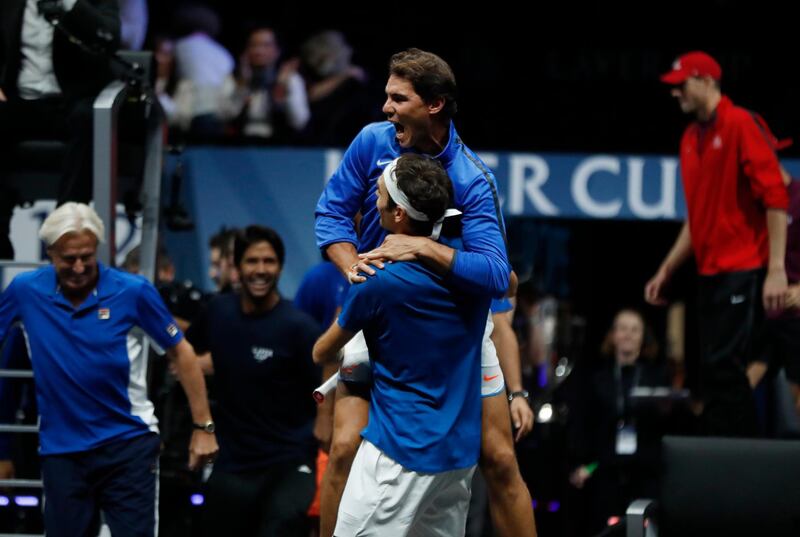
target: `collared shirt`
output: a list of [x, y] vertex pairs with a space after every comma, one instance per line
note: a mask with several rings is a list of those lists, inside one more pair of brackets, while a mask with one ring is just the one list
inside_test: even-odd
[[699, 273], [705, 275], [754, 269], [766, 266], [769, 254], [769, 245], [766, 221], [766, 208], [787, 209], [788, 197], [779, 169], [778, 161], [768, 137], [750, 112], [734, 105], [728, 97], [723, 96], [712, 121], [704, 125], [694, 122], [687, 127], [680, 144], [680, 161], [693, 249]]
[[77, 309], [63, 295], [58, 285], [55, 269], [51, 266], [17, 276], [0, 297], [0, 342], [14, 322], [22, 321], [36, 381], [37, 400], [40, 414], [41, 454], [46, 455], [86, 451], [113, 441], [126, 439], [157, 430], [152, 404], [146, 399], [146, 359], [129, 336], [138, 326], [164, 350], [175, 346], [183, 337], [154, 286], [142, 277], [98, 265], [98, 285]]
[[[62, 91], [56, 78], [53, 63], [53, 48], [54, 26], [38, 13], [37, 0], [27, 0], [23, 17], [23, 22], [21, 34], [21, 65], [17, 84], [20, 98], [28, 100], [33, 100], [53, 96], [60, 95]], [[78, 0], [61, 0], [65, 11], [70, 11]]]

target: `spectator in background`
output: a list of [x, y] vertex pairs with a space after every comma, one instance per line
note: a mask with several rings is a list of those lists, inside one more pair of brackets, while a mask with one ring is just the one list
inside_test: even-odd
[[[0, 259], [13, 258], [14, 252], [9, 238], [10, 222], [17, 195], [5, 185], [3, 175], [9, 158], [3, 153], [10, 146], [22, 140], [59, 139], [67, 142], [58, 197], [59, 204], [69, 201], [87, 202], [91, 199], [92, 105], [94, 98], [112, 78], [109, 62], [105, 55], [88, 52], [86, 48], [112, 52], [118, 48], [120, 36], [120, 20], [117, 0], [64, 0], [44, 5], [30, 1], [0, 1]], [[56, 20], [61, 32], [55, 29]]]
[[301, 57], [303, 70], [307, 75], [307, 89], [311, 117], [304, 131], [303, 140], [311, 145], [341, 147], [346, 147], [365, 124], [382, 119], [380, 115], [380, 102], [370, 96], [366, 74], [363, 69], [351, 63], [352, 51], [341, 32], [329, 30], [315, 35], [308, 39], [301, 48]]
[[217, 292], [227, 292], [238, 289], [239, 283], [239, 275], [233, 260], [233, 243], [237, 230], [233, 228], [228, 229], [224, 227], [209, 239], [209, 252], [210, 262], [208, 274], [210, 279], [214, 282]]
[[167, 119], [170, 130], [170, 141], [175, 144], [182, 141], [184, 135], [190, 128], [192, 112], [191, 108], [192, 100], [191, 93], [193, 85], [188, 79], [179, 80], [176, 69], [175, 42], [171, 37], [165, 35], [155, 36], [153, 43], [154, 57], [156, 64], [156, 73], [155, 92]]
[[660, 81], [668, 84], [682, 111], [695, 119], [685, 130], [680, 145], [680, 160], [688, 217], [675, 242], [655, 274], [645, 285], [645, 299], [653, 305], [665, 305], [664, 291], [676, 270], [693, 254], [697, 265], [701, 357], [700, 380], [704, 425], [706, 434], [720, 436], [753, 436], [757, 434], [756, 410], [745, 367], [758, 353], [759, 338], [764, 329], [764, 313], [777, 314], [784, 308], [787, 283], [785, 260], [788, 197], [775, 151], [785, 144], [773, 137], [763, 119], [753, 112], [737, 106], [720, 90], [722, 68], [713, 58], [704, 52], [694, 51], [680, 56]]
[[623, 309], [617, 313], [601, 348], [602, 360], [595, 369], [584, 376], [585, 383], [570, 423], [573, 454], [576, 465], [569, 478], [571, 484], [578, 489], [586, 489], [589, 503], [589, 513], [584, 519], [586, 532], [593, 535], [605, 527], [610, 516], [623, 516], [630, 500], [640, 497], [655, 497], [658, 465], [658, 448], [664, 425], [658, 409], [652, 406], [637, 406], [631, 396], [631, 391], [638, 387], [670, 386], [665, 368], [655, 362], [658, 350], [641, 314], [637, 310]]
[[175, 23], [181, 36], [177, 41], [175, 47], [176, 70], [180, 81], [188, 81], [185, 85], [185, 105], [188, 110], [188, 126], [189, 139], [204, 141], [212, 141], [223, 137], [224, 129], [220, 107], [223, 85], [234, 69], [234, 60], [228, 51], [215, 40], [220, 30], [220, 23], [218, 15], [208, 7], [188, 4], [179, 8], [175, 16]]
[[304, 82], [298, 71], [299, 61], [295, 59], [284, 62], [279, 69], [278, 62], [281, 52], [275, 31], [267, 27], [258, 27], [250, 32], [245, 49], [241, 55], [236, 80], [228, 79], [223, 93], [222, 108], [225, 119], [229, 121], [237, 137], [250, 141], [286, 143], [293, 140], [309, 121], [309, 111]]
[[310, 395], [319, 382], [320, 375], [311, 358], [311, 350], [321, 330], [313, 320], [279, 295], [278, 284], [285, 257], [284, 245], [277, 233], [268, 228], [249, 226], [234, 237], [234, 259], [242, 280], [240, 292], [216, 295], [188, 330], [187, 337], [213, 369], [217, 399], [215, 410], [219, 423], [220, 455], [206, 486], [204, 530], [209, 537], [257, 535], [263, 537], [307, 537], [309, 531], [306, 513], [315, 492], [314, 468], [317, 445], [312, 432], [316, 413], [315, 404]]
[[[161, 247], [158, 251], [156, 261], [156, 286], [165, 303], [182, 331], [187, 330], [194, 316], [200, 311], [205, 299], [204, 295], [190, 280], [176, 281], [176, 270], [171, 258], [165, 248]], [[141, 253], [139, 244], [129, 251], [125, 258], [122, 269], [135, 274], [140, 273]]]
[[141, 50], [147, 34], [148, 22], [149, 14], [146, 0], [120, 0], [119, 4], [121, 23], [121, 48], [129, 50]]

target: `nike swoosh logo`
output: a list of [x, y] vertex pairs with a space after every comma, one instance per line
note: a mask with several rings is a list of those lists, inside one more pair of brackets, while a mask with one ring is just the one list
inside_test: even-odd
[[483, 380], [487, 382], [499, 377], [499, 373], [498, 375], [490, 376], [483, 375]]
[[385, 166], [392, 162], [393, 160], [394, 159], [383, 160], [385, 159], [380, 159], [377, 161], [377, 165], [380, 166]]

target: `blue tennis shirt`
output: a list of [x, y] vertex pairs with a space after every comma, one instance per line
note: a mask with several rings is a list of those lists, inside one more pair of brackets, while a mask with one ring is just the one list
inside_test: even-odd
[[438, 275], [417, 261], [388, 264], [365, 282], [351, 287], [337, 322], [346, 330], [356, 332], [362, 329], [369, 349], [373, 378], [368, 425], [361, 435], [404, 467], [417, 472], [435, 473], [469, 467], [476, 464], [480, 449], [481, 426], [480, 367], [481, 342], [490, 301], [489, 296], [453, 292]]
[[99, 278], [96, 288], [77, 309], [60, 292], [54, 268], [50, 266], [17, 276], [0, 296], [0, 342], [4, 339], [11, 325], [19, 320], [23, 324], [34, 373], [40, 419], [41, 455], [49, 455], [86, 451], [113, 441], [128, 439], [157, 430], [157, 422], [146, 392], [147, 357], [141, 352], [140, 339], [128, 337], [138, 326], [159, 346], [165, 349], [175, 346], [183, 337], [154, 286], [144, 278], [98, 264]]
[[[448, 277], [463, 291], [485, 293], [501, 298], [507, 292], [510, 269], [507, 258], [503, 222], [494, 175], [475, 153], [465, 146], [451, 121], [447, 145], [439, 155], [433, 155], [444, 167], [453, 184], [454, 196], [454, 207], [461, 211], [463, 248], [456, 252]], [[316, 207], [315, 231], [318, 247], [324, 248], [333, 243], [351, 242], [360, 253], [379, 247], [387, 233], [380, 225], [380, 216], [376, 206], [378, 179], [389, 162], [408, 151], [397, 144], [395, 127], [389, 121], [367, 125], [354, 140], [345, 153], [341, 163], [325, 187]], [[353, 221], [357, 213], [361, 213], [360, 236], [357, 236]]]

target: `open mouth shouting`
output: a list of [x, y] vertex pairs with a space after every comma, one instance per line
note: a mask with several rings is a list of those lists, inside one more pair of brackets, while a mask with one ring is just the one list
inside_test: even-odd
[[396, 139], [402, 147], [408, 147], [410, 140], [410, 134], [409, 130], [404, 125], [400, 123], [395, 121], [391, 121], [396, 131]]

